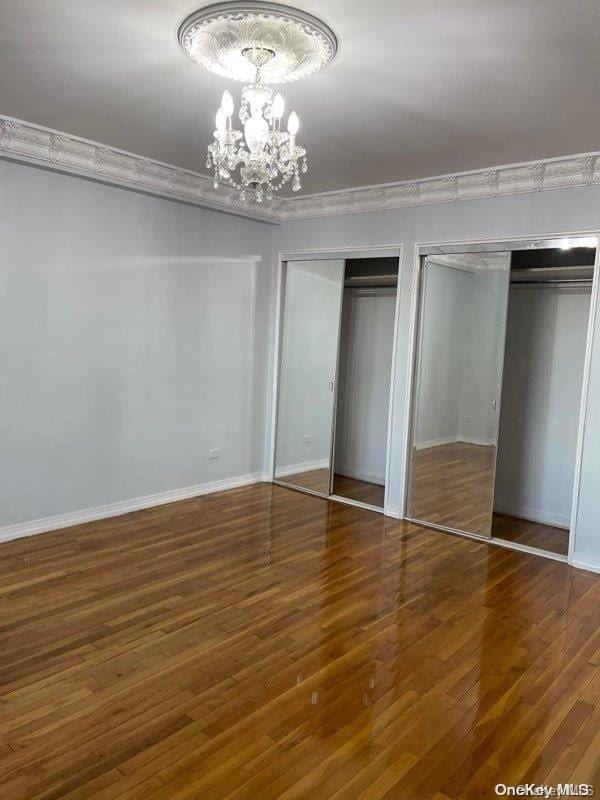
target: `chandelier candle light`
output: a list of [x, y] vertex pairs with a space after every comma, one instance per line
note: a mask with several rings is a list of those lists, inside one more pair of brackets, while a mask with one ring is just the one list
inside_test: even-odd
[[225, 90], [215, 120], [214, 140], [208, 147], [207, 168], [214, 168], [214, 188], [223, 182], [236, 187], [242, 200], [252, 197], [259, 202], [272, 199], [274, 193], [290, 181], [293, 192], [301, 188], [300, 174], [307, 171], [306, 150], [295, 143], [299, 127], [299, 118], [295, 111], [290, 112], [283, 130], [285, 103], [281, 93], [274, 94], [269, 84], [294, 80], [317, 71], [331, 61], [337, 49], [337, 42], [331, 30], [316, 18], [295, 9], [267, 2], [235, 2], [216, 4], [197, 12], [183, 22], [179, 32], [179, 40], [185, 52], [214, 73], [249, 83], [242, 89], [239, 116], [244, 131], [236, 129], [233, 120], [235, 108], [232, 94]]
[[[274, 53], [261, 48], [250, 48], [243, 53], [256, 67], [256, 78], [254, 83], [243, 88], [239, 118], [244, 128], [243, 133], [232, 126], [234, 107], [233, 99], [228, 89], [224, 92], [219, 110], [216, 115], [216, 128], [213, 142], [208, 146], [207, 168], [214, 166], [214, 187], [218, 187], [220, 180], [230, 183], [238, 188], [241, 200], [246, 199], [247, 190], [253, 191], [255, 199], [259, 202], [272, 199], [273, 193], [291, 179], [293, 192], [301, 188], [299, 172], [307, 172], [306, 150], [294, 143], [299, 126], [299, 120], [295, 111], [290, 112], [287, 123], [287, 132], [280, 130], [285, 103], [281, 94], [273, 95], [272, 90], [261, 82], [261, 66], [273, 57]], [[240, 180], [236, 181], [231, 174], [239, 167]]]

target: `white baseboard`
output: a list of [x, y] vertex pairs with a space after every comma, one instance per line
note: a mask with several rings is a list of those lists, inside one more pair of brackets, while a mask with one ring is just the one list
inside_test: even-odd
[[576, 568], [596, 573], [600, 573], [600, 559], [596, 559], [592, 558], [588, 559], [580, 559], [575, 555], [569, 562], [570, 565]]
[[450, 436], [434, 439], [417, 441], [415, 445], [415, 449], [420, 450], [427, 449], [444, 445], [456, 443], [458, 440], [456, 436]]
[[474, 437], [471, 437], [464, 435], [458, 436], [451, 436], [417, 442], [415, 446], [417, 450], [422, 450], [445, 445], [458, 443], [475, 445], [480, 446], [492, 446], [496, 444], [495, 440], [491, 440]]
[[398, 505], [388, 503], [384, 510], [384, 515], [387, 516], [392, 517], [396, 519], [401, 519], [400, 506]]
[[480, 446], [488, 447], [497, 445], [495, 439], [490, 440], [486, 439], [461, 435], [457, 440], [459, 443], [470, 444]]
[[266, 480], [262, 473], [254, 473], [164, 492], [64, 514], [11, 525], [0, 528], [0, 542], [6, 541], [56, 530], [84, 523], [121, 515], [131, 512], [225, 490], [241, 487]]
[[342, 476], [364, 481], [370, 483], [381, 485], [385, 484], [385, 474], [374, 473], [345, 466], [335, 466], [335, 473]]
[[494, 502], [494, 511], [500, 513], [520, 518], [529, 521], [561, 528], [568, 530], [570, 529], [570, 517], [555, 514], [526, 507], [514, 506], [507, 504]]
[[298, 463], [276, 468], [275, 478], [281, 478], [307, 471], [326, 468], [329, 467], [329, 459], [322, 459]]

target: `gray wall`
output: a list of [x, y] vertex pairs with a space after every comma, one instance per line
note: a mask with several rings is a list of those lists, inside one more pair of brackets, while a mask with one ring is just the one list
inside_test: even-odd
[[395, 289], [386, 294], [366, 294], [345, 289], [341, 325], [334, 466], [336, 473], [383, 485], [385, 480], [391, 373], [396, 295]]
[[278, 421], [276, 475], [283, 476], [310, 469], [321, 468], [328, 466], [331, 449], [334, 393], [330, 390], [330, 381], [335, 379], [342, 289], [345, 262], [341, 261], [291, 261], [287, 263]]
[[[286, 222], [276, 233], [276, 249], [299, 251], [303, 249], [331, 249], [349, 247], [374, 247], [389, 244], [404, 244], [401, 278], [401, 295], [396, 364], [390, 491], [390, 504], [400, 510], [403, 504], [405, 480], [405, 443], [412, 301], [415, 272], [414, 243], [491, 239], [512, 236], [534, 236], [539, 234], [600, 229], [600, 187], [591, 186], [459, 202]], [[597, 499], [600, 482], [600, 339], [600, 314], [596, 320], [597, 333], [592, 356], [590, 390], [583, 458], [583, 471], [580, 495], [575, 560], [600, 566], [600, 508]]]
[[537, 521], [569, 528], [570, 524], [580, 403], [591, 294], [590, 288], [562, 289], [547, 287], [511, 288], [509, 303], [495, 495], [495, 505], [498, 510]]
[[[270, 312], [272, 284], [272, 226], [37, 169], [0, 162], [0, 442], [0, 527], [194, 485], [263, 471]], [[209, 462], [208, 449], [221, 447], [222, 459]]]
[[[2, 161], [0, 165], [0, 361], [3, 371], [0, 387], [0, 526], [262, 470], [265, 463], [265, 419], [270, 419], [274, 282], [272, 248], [295, 250], [404, 244], [396, 366], [390, 490], [391, 509], [402, 507], [405, 481], [405, 443], [415, 243], [523, 236], [600, 229], [600, 187], [587, 187], [291, 222], [276, 229], [266, 225]], [[600, 413], [600, 317], [596, 315], [574, 560], [600, 566]], [[221, 446], [222, 460], [209, 463], [207, 449]]]

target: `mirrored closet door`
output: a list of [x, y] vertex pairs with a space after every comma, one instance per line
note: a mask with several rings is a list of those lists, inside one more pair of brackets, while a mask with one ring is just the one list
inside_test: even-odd
[[277, 425], [275, 478], [279, 482], [325, 496], [329, 495], [331, 479], [330, 468], [333, 437], [335, 391], [344, 271], [344, 260], [287, 261]]
[[392, 358], [399, 263], [398, 254], [381, 256], [357, 255], [353, 258], [287, 261], [282, 272], [284, 293], [274, 475], [275, 481], [286, 486], [375, 510], [384, 510]]
[[458, 531], [491, 537], [494, 483], [510, 269], [510, 252], [427, 256], [422, 263], [418, 347], [414, 389], [408, 516], [413, 520]]

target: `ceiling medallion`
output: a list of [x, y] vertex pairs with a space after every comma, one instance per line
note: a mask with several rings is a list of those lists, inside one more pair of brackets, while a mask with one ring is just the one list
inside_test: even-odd
[[178, 39], [184, 51], [193, 59], [215, 74], [249, 84], [242, 89], [239, 117], [244, 131], [236, 130], [233, 124], [234, 104], [230, 91], [225, 91], [217, 115], [213, 141], [208, 148], [207, 168], [214, 168], [215, 188], [222, 181], [235, 186], [243, 200], [251, 193], [258, 202], [272, 198], [274, 192], [290, 181], [295, 192], [301, 188], [300, 173], [307, 170], [306, 151], [295, 143], [300, 120], [294, 111], [289, 114], [286, 131], [281, 129], [285, 103], [280, 93], [274, 95], [268, 84], [292, 81], [314, 73], [328, 64], [336, 54], [337, 40], [332, 31], [315, 17], [293, 8], [269, 2], [226, 2], [209, 6], [193, 14], [181, 24]]

